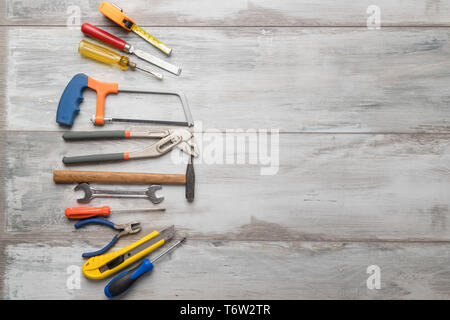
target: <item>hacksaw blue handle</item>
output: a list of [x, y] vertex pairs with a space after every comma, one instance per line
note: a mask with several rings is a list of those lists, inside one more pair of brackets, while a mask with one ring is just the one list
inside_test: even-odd
[[84, 89], [88, 86], [88, 76], [84, 74], [80, 73], [75, 75], [67, 85], [60, 99], [58, 106], [56, 118], [56, 122], [62, 125], [71, 127], [73, 125], [75, 118], [79, 112], [80, 109], [79, 106], [83, 99], [82, 93]]

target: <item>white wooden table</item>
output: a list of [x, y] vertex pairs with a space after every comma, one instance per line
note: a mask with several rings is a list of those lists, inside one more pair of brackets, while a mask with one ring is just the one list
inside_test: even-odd
[[[279, 129], [279, 168], [276, 175], [261, 175], [259, 164], [196, 162], [196, 199], [191, 205], [184, 200], [184, 187], [163, 185], [165, 214], [118, 214], [111, 217], [117, 223], [140, 219], [144, 231], [120, 240], [116, 248], [127, 245], [149, 232], [175, 224], [178, 238], [185, 234], [189, 240], [156, 267], [152, 275], [139, 282], [125, 299], [207, 299], [211, 298], [262, 299], [365, 299], [450, 298], [450, 106], [450, 1], [335, 0], [233, 1], [210, 0], [116, 1], [132, 19], [175, 49], [170, 61], [184, 68], [180, 78], [166, 73], [162, 84], [140, 72], [124, 71], [86, 59], [77, 53], [78, 42], [84, 38], [78, 27], [70, 24], [79, 11], [80, 21], [100, 26], [146, 51], [163, 56], [139, 37], [115, 26], [96, 9], [100, 1], [8, 0], [0, 2], [0, 78], [0, 289], [3, 299], [104, 299], [104, 281], [76, 280], [83, 262], [80, 253], [101, 247], [114, 235], [110, 229], [96, 226], [77, 231], [63, 213], [65, 207], [77, 205], [73, 185], [54, 185], [51, 171], [64, 168], [61, 160], [64, 155], [129, 150], [145, 145], [145, 141], [107, 141], [68, 143], [61, 140], [62, 129], [55, 122], [56, 108], [62, 91], [73, 75], [83, 72], [97, 80], [157, 89], [176, 88], [185, 91], [195, 120], [202, 122], [203, 131], [214, 129], [224, 133], [230, 129]], [[107, 99], [107, 108], [113, 115], [179, 120], [182, 115], [174, 103], [151, 97], [119, 95]], [[81, 166], [74, 169], [184, 173], [185, 165], [174, 163], [169, 155], [157, 159]], [[94, 130], [88, 119], [95, 109], [95, 94], [86, 90], [80, 113], [72, 130]], [[96, 200], [92, 205], [110, 204], [113, 208], [146, 206], [146, 200], [116, 200], [107, 201]], [[381, 29], [367, 29], [368, 6], [377, 5], [381, 11]], [[381, 289], [369, 289], [367, 267], [375, 265], [381, 269]], [[249, 155], [249, 149], [227, 152], [226, 157]], [[103, 129], [124, 128], [117, 124]]]

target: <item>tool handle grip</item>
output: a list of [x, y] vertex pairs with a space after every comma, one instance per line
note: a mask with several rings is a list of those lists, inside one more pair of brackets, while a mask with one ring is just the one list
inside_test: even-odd
[[129, 58], [125, 56], [122, 56], [116, 52], [107, 48], [103, 46], [92, 43], [85, 40], [81, 40], [79, 44], [78, 50], [80, 54], [107, 64], [115, 64], [119, 65], [121, 69], [126, 70], [128, 69]]
[[100, 255], [108, 251], [118, 240], [118, 236], [116, 234], [111, 241], [111, 242], [106, 245], [106, 246], [99, 250], [92, 252], [83, 253], [82, 256], [84, 258], [89, 258]]
[[66, 217], [70, 219], [84, 219], [98, 216], [102, 216], [106, 217], [109, 216], [110, 212], [110, 207], [108, 206], [99, 207], [79, 206], [75, 206], [77, 207], [72, 207], [66, 208], [65, 213]]
[[70, 164], [87, 163], [94, 162], [111, 161], [128, 160], [127, 153], [111, 153], [109, 154], [103, 154], [91, 155], [81, 156], [63, 157], [63, 160], [62, 160], [64, 164]]
[[109, 131], [91, 131], [65, 132], [63, 135], [63, 139], [68, 141], [75, 140], [81, 140], [98, 139], [121, 138], [126, 138], [130, 136], [130, 132], [127, 130], [113, 130]]
[[58, 105], [57, 113], [56, 118], [56, 122], [62, 125], [69, 126], [69, 127], [73, 125], [76, 116], [79, 112], [79, 105], [83, 100], [82, 92], [88, 85], [88, 76], [80, 73], [75, 75], [67, 85], [63, 92]]
[[99, 224], [108, 226], [112, 228], [114, 228], [114, 223], [108, 220], [101, 218], [92, 218], [88, 219], [82, 220], [78, 222], [73, 226], [77, 229], [89, 224]]
[[120, 274], [111, 280], [105, 287], [104, 292], [107, 297], [112, 298], [117, 296], [123, 293], [129, 289], [135, 282], [138, 278], [147, 272], [151, 271], [153, 269], [153, 265], [149, 259], [144, 259], [141, 264]]
[[122, 51], [123, 51], [127, 43], [123, 40], [103, 30], [88, 23], [84, 23], [81, 27], [82, 32], [87, 35], [106, 43]]

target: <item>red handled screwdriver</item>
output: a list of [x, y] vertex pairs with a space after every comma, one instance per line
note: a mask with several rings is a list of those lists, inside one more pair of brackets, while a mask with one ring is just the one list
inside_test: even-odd
[[122, 209], [115, 210], [111, 210], [109, 206], [98, 207], [80, 206], [74, 207], [66, 208], [65, 213], [66, 217], [70, 219], [82, 219], [89, 218], [97, 216], [102, 216], [106, 217], [110, 215], [110, 213], [120, 213], [141, 212], [148, 212], [165, 211], [165, 208], [162, 207], [150, 208]]

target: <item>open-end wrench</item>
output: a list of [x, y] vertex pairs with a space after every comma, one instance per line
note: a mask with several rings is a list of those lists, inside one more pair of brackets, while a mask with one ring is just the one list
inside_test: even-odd
[[161, 185], [152, 185], [148, 188], [144, 190], [127, 190], [119, 189], [115, 190], [105, 189], [93, 188], [87, 183], [79, 183], [74, 190], [77, 191], [83, 189], [85, 196], [82, 198], [76, 200], [80, 203], [86, 203], [90, 202], [93, 198], [100, 197], [113, 198], [111, 197], [124, 198], [148, 198], [152, 203], [157, 204], [163, 201], [165, 197], [157, 197], [155, 193], [159, 190], [162, 189]]

